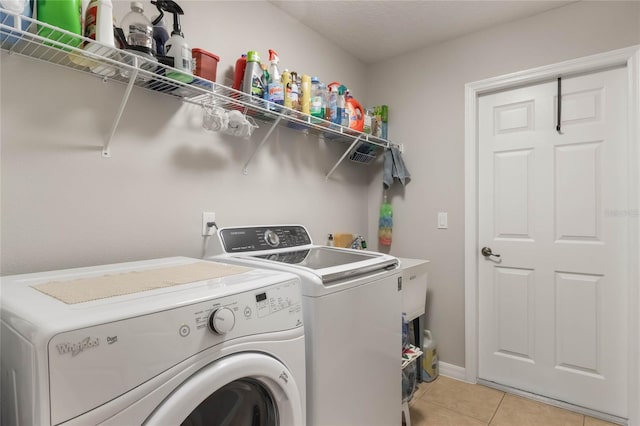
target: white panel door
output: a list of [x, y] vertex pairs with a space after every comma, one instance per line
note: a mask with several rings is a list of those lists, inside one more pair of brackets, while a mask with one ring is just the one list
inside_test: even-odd
[[479, 257], [479, 378], [621, 417], [627, 417], [627, 322], [628, 254], [627, 226], [628, 198], [627, 189], [626, 70], [615, 69], [562, 80], [562, 135], [556, 131], [557, 81], [482, 96], [479, 102], [479, 242], [501, 256]]

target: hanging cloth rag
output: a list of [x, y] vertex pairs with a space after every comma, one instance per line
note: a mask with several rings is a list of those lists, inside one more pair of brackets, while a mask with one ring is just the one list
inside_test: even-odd
[[404, 186], [410, 181], [411, 176], [403, 160], [400, 152], [397, 147], [392, 146], [385, 151], [383, 175], [383, 186], [385, 190], [389, 189], [396, 179]]

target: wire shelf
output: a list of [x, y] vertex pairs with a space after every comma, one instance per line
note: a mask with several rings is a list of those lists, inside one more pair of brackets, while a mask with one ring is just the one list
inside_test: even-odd
[[[386, 140], [326, 121], [267, 101], [196, 76], [190, 84], [172, 79], [166, 76], [181, 71], [158, 62], [153, 57], [104, 45], [66, 30], [0, 8], [0, 49], [8, 53], [27, 57], [71, 69], [103, 79], [129, 85], [121, 110], [126, 102], [131, 86], [178, 98], [185, 102], [202, 106], [215, 106], [230, 110], [237, 110], [262, 122], [272, 122], [329, 140], [366, 143], [386, 149], [392, 146], [401, 147]], [[105, 146], [104, 155], [108, 156], [109, 139]], [[355, 162], [368, 163], [376, 157], [373, 151], [373, 159]], [[115, 122], [111, 137], [119, 120], [120, 112]], [[349, 147], [349, 153], [354, 152], [355, 143]]]

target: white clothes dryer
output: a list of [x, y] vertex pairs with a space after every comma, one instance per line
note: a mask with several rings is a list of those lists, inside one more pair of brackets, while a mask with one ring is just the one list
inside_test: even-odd
[[1, 327], [2, 422], [3, 426], [24, 425], [286, 425], [297, 426], [305, 424], [305, 351], [299, 278], [291, 274], [185, 258], [167, 258], [154, 260], [2, 277]]
[[207, 258], [241, 265], [279, 270], [294, 273], [301, 277], [307, 363], [307, 425], [312, 426], [385, 426], [401, 424], [401, 358], [402, 338], [401, 275], [398, 258], [380, 253], [314, 245], [306, 228], [300, 225], [273, 225], [271, 226], [227, 227], [219, 229], [216, 239], [212, 239]]

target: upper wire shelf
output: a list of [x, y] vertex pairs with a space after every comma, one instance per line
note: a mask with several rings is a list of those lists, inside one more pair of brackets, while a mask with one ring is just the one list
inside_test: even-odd
[[168, 71], [178, 71], [171, 67], [160, 63], [151, 58], [139, 55], [126, 50], [110, 47], [54, 26], [0, 8], [0, 49], [6, 52], [39, 60], [92, 75], [103, 79], [120, 82], [129, 86], [102, 154], [109, 156], [108, 148], [118, 123], [132, 86], [165, 94], [202, 107], [216, 106], [229, 110], [238, 110], [251, 117], [266, 122], [275, 122], [280, 125], [314, 134], [327, 139], [353, 142], [345, 154], [352, 153], [352, 157], [357, 157], [357, 142], [387, 149], [393, 146], [403, 148], [386, 140], [326, 121], [264, 100], [211, 81], [197, 77], [190, 83], [185, 83], [166, 77]]

